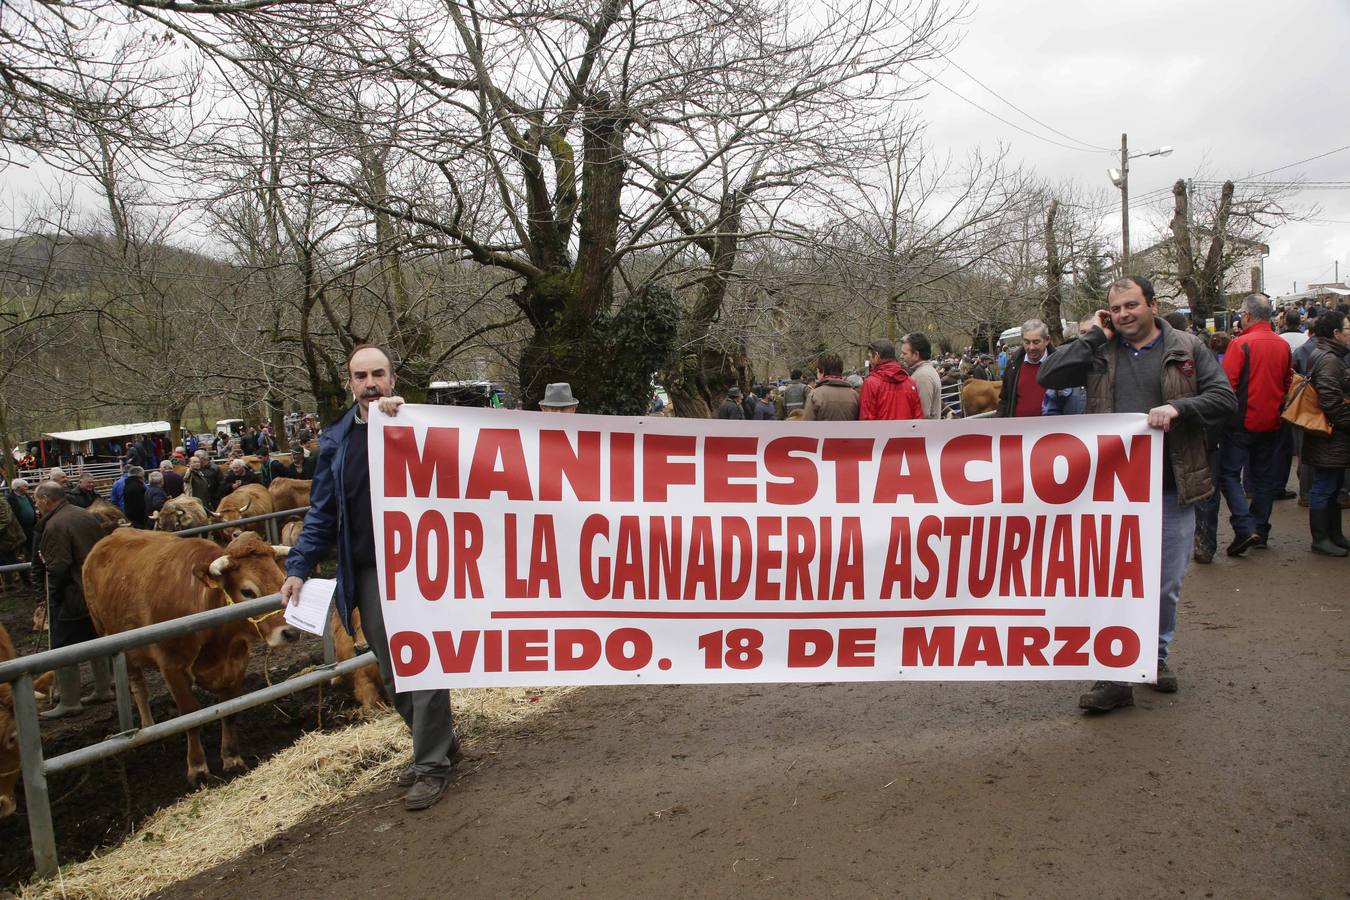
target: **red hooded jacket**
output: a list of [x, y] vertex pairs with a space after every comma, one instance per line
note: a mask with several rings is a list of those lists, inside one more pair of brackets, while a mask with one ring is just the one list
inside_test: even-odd
[[874, 367], [863, 383], [860, 397], [859, 420], [906, 420], [923, 418], [922, 405], [915, 382], [895, 359], [882, 360]]
[[1269, 322], [1253, 322], [1229, 346], [1223, 358], [1223, 367], [1238, 397], [1238, 417], [1234, 424], [1248, 432], [1269, 433], [1279, 429], [1281, 408], [1292, 377], [1289, 344], [1273, 332]]

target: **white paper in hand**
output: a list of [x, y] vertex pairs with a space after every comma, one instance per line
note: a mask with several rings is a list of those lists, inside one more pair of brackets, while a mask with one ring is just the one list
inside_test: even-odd
[[284, 619], [292, 626], [316, 635], [322, 635], [326, 626], [329, 608], [335, 591], [336, 581], [332, 579], [310, 578], [303, 583], [297, 604], [285, 606]]

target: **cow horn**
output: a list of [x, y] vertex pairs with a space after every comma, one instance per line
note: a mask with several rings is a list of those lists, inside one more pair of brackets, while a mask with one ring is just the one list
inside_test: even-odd
[[154, 521], [158, 521], [160, 514], [159, 510], [149, 514], [148, 518]]
[[241, 515], [248, 510], [252, 502], [252, 497], [240, 507], [239, 511]]
[[221, 556], [212, 561], [209, 567], [209, 572], [212, 576], [221, 577], [229, 570], [232, 565], [232, 561], [229, 556]]
[[286, 558], [292, 549], [290, 546], [282, 545], [272, 545], [272, 549], [277, 559], [282, 559]]

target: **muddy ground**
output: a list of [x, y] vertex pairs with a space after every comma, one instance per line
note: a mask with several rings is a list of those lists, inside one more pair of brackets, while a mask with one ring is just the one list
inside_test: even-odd
[[[93, 766], [48, 777], [59, 856], [63, 863], [81, 860], [98, 848], [117, 843], [151, 813], [191, 792], [186, 776], [186, 738], [180, 735]], [[321, 692], [312, 689], [245, 712], [237, 717], [240, 753], [249, 766], [293, 744], [303, 732], [345, 723], [354, 712], [350, 693], [344, 688], [326, 688]], [[118, 731], [115, 703], [90, 706], [80, 715], [43, 724], [44, 753], [49, 757], [93, 743]], [[19, 807], [15, 815], [0, 820], [0, 886], [11, 886], [32, 876], [33, 868], [25, 802], [21, 784], [16, 793]], [[273, 682], [323, 660], [322, 641], [307, 636], [295, 644], [271, 651], [270, 658], [255, 646], [244, 690], [253, 690], [265, 685], [264, 666]], [[0, 598], [0, 618], [22, 655], [46, 649], [45, 638], [31, 632], [31, 600], [26, 593], [12, 588]], [[178, 713], [156, 670], [148, 675], [156, 721], [165, 721]], [[216, 784], [220, 782], [219, 724], [203, 728], [203, 742]], [[203, 706], [217, 701], [209, 692], [197, 691]], [[88, 667], [84, 667], [86, 690], [91, 685]]]
[[883, 897], [1345, 897], [1350, 883], [1350, 815], [1346, 761], [1350, 740], [1347, 652], [1350, 561], [1311, 557], [1306, 550], [1306, 510], [1281, 502], [1271, 549], [1192, 568], [1184, 593], [1174, 659], [1182, 690], [1171, 696], [1138, 687], [1136, 707], [1100, 716], [1077, 711], [1078, 683], [855, 684], [600, 688], [576, 692], [551, 714], [489, 744], [477, 744], [443, 803], [422, 814], [405, 814], [392, 787], [324, 812], [244, 857], [163, 891], [163, 898], [288, 897]]

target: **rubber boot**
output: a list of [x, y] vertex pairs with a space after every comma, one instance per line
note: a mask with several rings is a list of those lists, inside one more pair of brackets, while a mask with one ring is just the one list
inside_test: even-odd
[[114, 699], [112, 684], [112, 675], [110, 658], [102, 657], [90, 661], [94, 684], [94, 688], [92, 692], [79, 698], [82, 704], [99, 704], [109, 702]]
[[1344, 549], [1350, 550], [1350, 544], [1343, 532], [1343, 509], [1334, 506], [1326, 509], [1326, 518], [1328, 533], [1331, 542]]
[[1339, 519], [1340, 509], [1309, 509], [1309, 516], [1310, 528], [1313, 540], [1311, 550], [1315, 553], [1336, 557], [1345, 557], [1350, 555], [1350, 551], [1334, 542], [1331, 538], [1329, 529], [1330, 515], [1333, 511]]
[[74, 715], [83, 711], [83, 706], [78, 699], [80, 695], [80, 672], [78, 666], [69, 666], [56, 669], [56, 680], [60, 696], [57, 706], [39, 713], [40, 718], [47, 719], [55, 719]]

